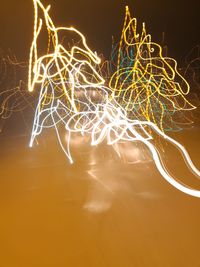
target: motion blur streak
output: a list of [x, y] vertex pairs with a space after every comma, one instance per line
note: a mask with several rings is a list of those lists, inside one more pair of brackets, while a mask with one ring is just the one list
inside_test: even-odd
[[[180, 150], [186, 162], [195, 175], [200, 176], [200, 172], [193, 164], [185, 148], [176, 141], [165, 134], [162, 125], [165, 111], [162, 96], [171, 104], [174, 109], [184, 109], [188, 102], [183, 95], [189, 93], [189, 84], [182, 78], [187, 88], [184, 93], [178, 81], [174, 81], [176, 75], [180, 76], [177, 71], [175, 60], [169, 59], [175, 64], [174, 70], [162, 55], [160, 46], [151, 42], [151, 36], [146, 34], [144, 26], [141, 39], [136, 41], [137, 36], [135, 29], [136, 19], [131, 19], [123, 32], [123, 37], [128, 49], [132, 44], [136, 47], [137, 55], [134, 66], [120, 69], [120, 52], [118, 58], [118, 69], [108, 82], [101, 76], [97, 70], [101, 62], [100, 58], [94, 53], [90, 49], [87, 45], [85, 37], [76, 29], [63, 27], [56, 28], [49, 15], [50, 5], [46, 9], [39, 0], [33, 0], [35, 9], [35, 18], [33, 40], [30, 52], [29, 75], [29, 91], [32, 92], [38, 85], [40, 91], [38, 104], [36, 110], [30, 144], [31, 147], [35, 139], [46, 128], [54, 127], [61, 147], [71, 163], [73, 163], [73, 158], [70, 151], [71, 134], [78, 133], [83, 136], [90, 136], [90, 142], [93, 147], [105, 141], [110, 145], [114, 145], [118, 142], [140, 142], [147, 146], [151, 153], [156, 166], [163, 178], [180, 191], [192, 196], [200, 197], [200, 192], [177, 182], [167, 171], [161, 160], [157, 147], [153, 143], [153, 132], [171, 143]], [[38, 37], [41, 31], [44, 21], [39, 18], [39, 8], [43, 13], [49, 39], [47, 47], [47, 54], [39, 56], [38, 45]], [[62, 30], [67, 33], [72, 32], [79, 40], [76, 45], [70, 46], [68, 50], [60, 43], [59, 34]], [[151, 105], [150, 99], [154, 94], [161, 108], [159, 122], [154, 119], [155, 110]], [[155, 50], [150, 47], [153, 43], [159, 50], [159, 58], [152, 57], [151, 53]], [[148, 51], [147, 59], [143, 58], [140, 53], [144, 44]], [[140, 110], [134, 114], [134, 106], [138, 105], [143, 109], [143, 102], [146, 106], [145, 110]], [[178, 104], [175, 96], [180, 96], [184, 102], [182, 108]], [[134, 36], [130, 40], [125, 36], [128, 30], [134, 32]], [[126, 8], [126, 21], [129, 16], [128, 8]], [[68, 133], [62, 138], [62, 129]], [[131, 76], [130, 86], [125, 83]], [[129, 114], [131, 105], [133, 107], [131, 118]], [[131, 94], [121, 94], [130, 89]], [[137, 93], [134, 99], [132, 90]], [[145, 67], [142, 66], [143, 62], [148, 62]], [[146, 95], [140, 96], [141, 90]], [[125, 71], [127, 77], [122, 77]], [[138, 119], [137, 113], [142, 114]], [[123, 45], [120, 41], [120, 50]], [[189, 108], [195, 108], [191, 104]], [[67, 139], [67, 145], [63, 140]], [[112, 85], [114, 78], [116, 82]], [[119, 80], [121, 84], [118, 89]], [[158, 67], [155, 62], [159, 63]]]

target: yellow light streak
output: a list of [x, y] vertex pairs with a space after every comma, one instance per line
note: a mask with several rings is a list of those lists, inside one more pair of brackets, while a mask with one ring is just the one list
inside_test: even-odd
[[189, 110], [195, 109], [195, 106], [190, 103], [186, 98], [190, 90], [190, 87], [188, 83], [179, 73], [177, 67], [177, 62], [171, 58], [163, 56], [162, 47], [151, 40], [151, 35], [147, 34], [144, 22], [141, 35], [137, 33], [137, 18], [132, 18], [128, 7], [126, 7], [126, 11], [124, 24], [119, 45], [117, 61], [117, 67], [109, 82], [109, 86], [113, 91], [112, 95], [127, 111], [130, 118], [137, 116], [138, 119], [150, 121], [154, 122], [162, 131], [165, 131], [165, 125], [166, 121], [172, 121], [174, 113], [178, 111]]
[[[30, 51], [29, 68], [29, 91], [32, 92], [37, 84], [42, 84], [49, 79], [55, 79], [60, 81], [60, 87], [67, 100], [72, 107], [76, 112], [77, 108], [75, 104], [74, 95], [75, 94], [73, 86], [77, 78], [82, 79], [85, 84], [93, 86], [98, 86], [104, 83], [104, 79], [99, 75], [95, 69], [95, 64], [100, 64], [100, 58], [96, 54], [91, 51], [86, 42], [84, 35], [79, 31], [72, 27], [55, 27], [49, 15], [50, 5], [46, 9], [39, 0], [33, 0], [35, 13], [34, 27], [33, 40]], [[45, 20], [48, 33], [50, 37], [50, 44], [48, 44], [48, 49], [52, 44], [53, 48], [52, 53], [44, 54], [46, 55], [39, 56], [37, 45], [38, 37], [42, 29]], [[80, 39], [82, 47], [74, 45], [70, 50], [66, 50], [60, 42], [58, 37], [59, 31], [72, 32]], [[84, 69], [88, 69], [92, 72], [95, 83], [89, 81], [84, 73]], [[44, 17], [44, 21], [40, 18], [38, 10], [40, 8], [43, 13]], [[49, 69], [55, 68], [52, 75], [50, 74]], [[67, 76], [67, 74], [71, 73], [75, 71], [75, 75]], [[80, 60], [79, 58], [80, 54], [84, 56]], [[66, 84], [66, 80], [70, 81]]]

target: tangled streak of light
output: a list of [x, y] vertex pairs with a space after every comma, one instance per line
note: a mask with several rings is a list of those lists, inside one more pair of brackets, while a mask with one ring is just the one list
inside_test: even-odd
[[14, 113], [19, 113], [24, 119], [24, 111], [29, 108], [32, 108], [32, 105], [35, 99], [35, 97], [28, 92], [26, 83], [22, 79], [22, 74], [24, 70], [28, 65], [23, 62], [19, 62], [16, 58], [12, 53], [6, 54], [2, 51], [0, 53], [0, 132], [2, 132], [6, 122], [12, 115]]
[[[43, 129], [54, 127], [60, 144], [69, 161], [73, 163], [70, 147], [71, 135], [76, 132], [82, 135], [89, 135], [91, 139], [91, 145], [94, 146], [106, 141], [108, 145], [113, 145], [119, 142], [140, 142], [147, 146], [151, 153], [156, 166], [161, 175], [172, 185], [179, 190], [192, 196], [200, 197], [200, 191], [188, 187], [176, 181], [167, 171], [161, 160], [161, 156], [153, 142], [153, 132], [171, 143], [180, 150], [188, 166], [195, 175], [200, 176], [200, 172], [194, 165], [184, 147], [176, 141], [165, 134], [163, 127], [163, 121], [166, 117], [165, 113], [188, 108], [195, 108], [184, 97], [189, 91], [189, 85], [179, 74], [174, 60], [162, 57], [161, 47], [151, 41], [150, 35], [146, 35], [145, 26], [140, 39], [136, 31], [136, 19], [131, 19], [127, 7], [125, 23], [119, 48], [117, 70], [109, 81], [105, 80], [97, 70], [101, 61], [97, 54], [92, 52], [88, 46], [85, 38], [77, 29], [62, 27], [56, 28], [49, 15], [50, 5], [46, 9], [39, 0], [33, 0], [35, 11], [34, 36], [30, 52], [29, 77], [29, 92], [39, 87], [40, 91], [38, 104], [36, 110], [30, 144], [32, 146], [37, 136], [41, 134]], [[45, 22], [48, 36], [47, 53], [40, 56], [38, 49], [38, 38]], [[63, 46], [64, 39], [59, 40], [59, 34], [63, 31], [67, 34], [71, 32], [80, 40], [78, 44], [68, 45], [68, 49]], [[60, 133], [63, 127], [67, 133], [67, 145], [63, 140]], [[176, 75], [186, 84], [186, 92], [175, 79]], [[159, 50], [159, 57], [152, 56], [153, 50], [152, 45]], [[181, 106], [175, 97], [179, 97], [183, 101]], [[174, 63], [174, 69], [170, 66], [169, 61]], [[157, 112], [159, 116], [155, 114], [155, 107], [159, 108]], [[40, 11], [44, 17], [40, 18]], [[106, 86], [107, 81], [110, 86]]]
[[177, 62], [171, 58], [163, 56], [162, 47], [156, 43], [152, 42], [151, 35], [147, 34], [144, 22], [141, 35], [137, 33], [137, 20], [131, 17], [128, 7], [126, 7], [126, 14], [120, 42], [118, 48], [113, 51], [113, 57], [117, 57], [117, 62], [116, 69], [109, 82], [109, 86], [113, 91], [113, 95], [117, 100], [126, 110], [130, 118], [135, 118], [136, 116], [140, 120], [145, 120], [154, 122], [162, 131], [175, 129], [178, 124], [173, 121], [177, 111], [184, 110], [190, 110], [196, 108], [185, 97], [189, 92], [190, 88], [188, 83], [180, 74], [177, 69]]

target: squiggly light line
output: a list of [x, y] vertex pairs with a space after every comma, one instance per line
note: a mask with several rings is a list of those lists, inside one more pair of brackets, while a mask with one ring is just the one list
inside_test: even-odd
[[[40, 89], [39, 99], [35, 114], [30, 144], [32, 146], [36, 137], [41, 134], [43, 129], [54, 127], [61, 147], [71, 163], [73, 163], [73, 158], [70, 149], [70, 142], [72, 133], [78, 133], [82, 135], [89, 135], [91, 139], [91, 145], [94, 146], [106, 141], [108, 145], [113, 145], [120, 141], [140, 142], [147, 146], [151, 153], [156, 166], [161, 175], [172, 185], [179, 190], [191, 196], [200, 197], [200, 192], [184, 185], [176, 181], [167, 171], [160, 158], [160, 156], [156, 148], [152, 143], [153, 140], [152, 131], [171, 143], [180, 150], [186, 162], [195, 175], [200, 176], [200, 172], [194, 165], [184, 147], [176, 141], [165, 134], [162, 128], [162, 120], [157, 124], [155, 120], [151, 121], [151, 115], [143, 109], [143, 114], [146, 120], [142, 120], [135, 115], [135, 118], [129, 117], [130, 105], [137, 105], [139, 97], [141, 106], [148, 98], [147, 104], [149, 110], [151, 104], [149, 99], [154, 93], [147, 88], [157, 82], [156, 91], [161, 93], [162, 81], [167, 81], [170, 86], [167, 94], [163, 95], [175, 108], [178, 104], [173, 102], [172, 96], [180, 95], [183, 97], [184, 92], [180, 89], [180, 85], [174, 81], [175, 74], [177, 74], [177, 69], [173, 70], [162, 56], [157, 60], [162, 63], [161, 68], [152, 63], [155, 58], [147, 58], [148, 63], [144, 68], [141, 62], [142, 54], [138, 55], [137, 63], [129, 73], [125, 75], [131, 78], [131, 85], [127, 87], [126, 82], [127, 78], [123, 78], [124, 68], [118, 67], [117, 71], [111, 79], [109, 87], [105, 85], [105, 81], [96, 70], [96, 65], [100, 64], [100, 60], [98, 56], [90, 50], [86, 43], [85, 37], [77, 30], [73, 28], [55, 27], [49, 15], [50, 5], [46, 9], [39, 0], [33, 0], [35, 9], [34, 39], [33, 40], [30, 53], [29, 76], [29, 90], [33, 91], [38, 85]], [[43, 25], [43, 20], [39, 18], [39, 8], [43, 13], [49, 36], [49, 41], [47, 54], [39, 56], [37, 47], [38, 37]], [[80, 38], [82, 47], [75, 45], [67, 50], [61, 44], [58, 37], [60, 31], [72, 31]], [[150, 52], [150, 43], [145, 43], [151, 36], [146, 36], [143, 27], [143, 36], [141, 43], [136, 41], [137, 52], [141, 51], [141, 44], [147, 46]], [[121, 93], [130, 89], [134, 91], [136, 86], [139, 95], [132, 99], [132, 93], [128, 98]], [[60, 131], [62, 124], [67, 132], [67, 146], [62, 140]], [[142, 82], [142, 90], [146, 97], [141, 97], [137, 83], [142, 79], [146, 78], [148, 75], [149, 79]], [[171, 78], [166, 71], [165, 66], [169, 67], [171, 74]], [[112, 85], [113, 79], [117, 76], [114, 88]], [[125, 34], [133, 21], [131, 20], [128, 27], [125, 28]], [[152, 68], [160, 74], [152, 74]], [[158, 83], [154, 77], [158, 76], [160, 80]], [[158, 100], [162, 107], [162, 100]], [[126, 39], [128, 47], [130, 45]], [[138, 37], [135, 32], [135, 38]], [[118, 90], [118, 83], [120, 86]]]
[[21, 113], [22, 117], [25, 109], [32, 107], [32, 103], [34, 102], [34, 96], [27, 91], [27, 87], [25, 83], [21, 80], [19, 80], [21, 75], [21, 71], [25, 68], [25, 62], [18, 62], [14, 55], [13, 56], [10, 52], [7, 56], [3, 51], [0, 51], [0, 132], [2, 132], [6, 121], [8, 119], [12, 116], [13, 113]]
[[164, 131], [176, 125], [173, 122], [173, 116], [177, 111], [184, 110], [190, 110], [196, 108], [184, 97], [190, 92], [190, 87], [186, 80], [181, 76], [177, 69], [177, 62], [171, 58], [163, 56], [162, 47], [151, 40], [151, 35], [147, 34], [144, 22], [141, 35], [137, 33], [137, 22], [136, 18], [132, 18], [128, 7], [126, 7], [126, 12], [124, 24], [117, 54], [117, 64], [116, 69], [109, 82], [109, 87], [113, 89], [113, 95], [122, 106], [127, 110], [128, 116], [132, 118], [136, 116], [141, 120], [153, 121], [162, 131]]

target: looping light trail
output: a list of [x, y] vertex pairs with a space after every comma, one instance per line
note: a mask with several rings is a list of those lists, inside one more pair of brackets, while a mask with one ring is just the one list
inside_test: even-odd
[[180, 74], [177, 69], [177, 62], [171, 58], [163, 56], [162, 46], [152, 41], [151, 35], [147, 34], [144, 22], [141, 35], [137, 33], [137, 20], [131, 17], [128, 7], [126, 7], [126, 14], [120, 42], [118, 47], [118, 51], [113, 51], [113, 57], [117, 58], [116, 70], [109, 81], [109, 87], [113, 89], [113, 95], [117, 100], [127, 111], [129, 117], [134, 118], [137, 116], [138, 119], [143, 120], [152, 121], [163, 131], [170, 129], [177, 128], [177, 124], [173, 121], [177, 112], [183, 110], [191, 110], [195, 108], [186, 98], [189, 92], [190, 88], [188, 83]]
[[[167, 171], [161, 160], [159, 153], [153, 142], [153, 132], [171, 143], [180, 150], [188, 166], [195, 175], [200, 177], [200, 172], [194, 165], [184, 147], [176, 141], [164, 134], [164, 118], [175, 111], [194, 108], [185, 97], [189, 92], [189, 85], [178, 72], [176, 62], [171, 59], [163, 57], [161, 47], [151, 41], [151, 36], [146, 34], [144, 25], [141, 37], [136, 33], [136, 19], [131, 19], [128, 8], [126, 8], [126, 17], [118, 54], [117, 70], [111, 77], [109, 81], [105, 80], [98, 71], [101, 61], [97, 54], [91, 51], [87, 45], [85, 37], [75, 28], [55, 27], [49, 15], [50, 5], [46, 9], [39, 0], [33, 0], [35, 9], [34, 36], [30, 52], [29, 77], [29, 91], [40, 89], [39, 100], [36, 109], [30, 145], [33, 146], [34, 141], [42, 132], [46, 128], [55, 128], [60, 145], [70, 162], [73, 163], [73, 158], [70, 149], [71, 135], [76, 132], [83, 136], [89, 134], [92, 147], [105, 141], [111, 146], [119, 142], [141, 142], [148, 148], [158, 170], [165, 180], [179, 190], [191, 196], [200, 197], [200, 192], [176, 181]], [[49, 39], [47, 47], [47, 53], [39, 56], [38, 45], [38, 37], [45, 22]], [[72, 31], [79, 39], [79, 43], [67, 48], [63, 46], [59, 39], [60, 30], [67, 34]], [[60, 132], [62, 125], [67, 133], [67, 144], [62, 139]], [[179, 78], [186, 86], [185, 92], [180, 85]], [[153, 57], [154, 49], [158, 49], [158, 55]], [[44, 19], [38, 17], [41, 11]]]
[[0, 132], [4, 131], [5, 122], [11, 117], [13, 113], [20, 113], [24, 118], [24, 112], [27, 108], [31, 108], [34, 101], [35, 97], [27, 91], [27, 85], [20, 79], [22, 75], [23, 70], [28, 66], [23, 62], [19, 62], [14, 55], [10, 51], [7, 55], [2, 51], [0, 51]]

